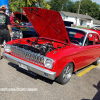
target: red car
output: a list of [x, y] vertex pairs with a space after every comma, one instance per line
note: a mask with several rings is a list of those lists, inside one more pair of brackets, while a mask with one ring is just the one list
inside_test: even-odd
[[74, 72], [92, 63], [97, 64], [95, 65], [99, 64], [100, 60], [100, 40], [99, 35], [97, 32], [89, 30], [76, 28], [72, 27], [66, 27], [65, 28], [64, 23], [59, 12], [35, 7], [23, 7], [23, 8], [32, 24], [34, 28], [38, 34], [39, 37], [34, 37], [28, 38], [18, 39], [8, 42], [5, 46], [5, 51], [3, 54], [4, 58], [16, 64], [20, 67], [28, 71], [34, 72], [35, 73], [52, 80], [56, 80], [58, 83], [63, 84], [67, 83], [71, 77], [73, 72]]

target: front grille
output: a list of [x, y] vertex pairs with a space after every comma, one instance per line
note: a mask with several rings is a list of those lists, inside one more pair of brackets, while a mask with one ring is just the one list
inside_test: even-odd
[[37, 53], [35, 53], [29, 50], [25, 50], [24, 48], [21, 48], [17, 46], [13, 46], [12, 44], [11, 49], [11, 54], [16, 56], [20, 58], [34, 63], [44, 66], [43, 60], [44, 62], [44, 56], [41, 55]]

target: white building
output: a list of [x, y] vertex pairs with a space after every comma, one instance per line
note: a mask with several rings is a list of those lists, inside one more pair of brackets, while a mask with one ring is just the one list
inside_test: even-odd
[[[94, 26], [93, 23], [94, 18], [90, 17], [92, 16], [80, 14], [68, 12], [62, 11], [60, 13], [62, 17], [63, 20], [66, 21], [70, 21], [74, 23], [74, 25], [84, 27], [90, 27], [90, 28]], [[77, 23], [76, 24], [76, 22], [77, 22]]]
[[93, 23], [94, 26], [100, 26], [100, 20], [94, 20]]

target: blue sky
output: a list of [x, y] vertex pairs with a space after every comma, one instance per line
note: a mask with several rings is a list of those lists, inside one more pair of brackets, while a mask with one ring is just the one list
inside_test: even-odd
[[[91, 0], [93, 2], [97, 2], [95, 3], [100, 4], [100, 0]], [[73, 2], [77, 1], [81, 1], [79, 0], [72, 0]]]

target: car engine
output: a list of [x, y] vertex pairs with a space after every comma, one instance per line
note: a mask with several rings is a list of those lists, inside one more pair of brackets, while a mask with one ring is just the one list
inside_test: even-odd
[[40, 54], [46, 55], [44, 54], [54, 50], [56, 48], [54, 48], [52, 43], [47, 43], [45, 44], [38, 44], [31, 46], [39, 50], [40, 52]]
[[32, 44], [32, 46], [20, 44], [14, 44], [12, 45], [26, 50], [29, 50], [35, 53], [40, 53], [40, 54], [45, 56], [46, 54], [47, 53], [51, 51], [55, 50], [55, 49], [52, 43], [38, 44], [39, 43], [35, 44]]

